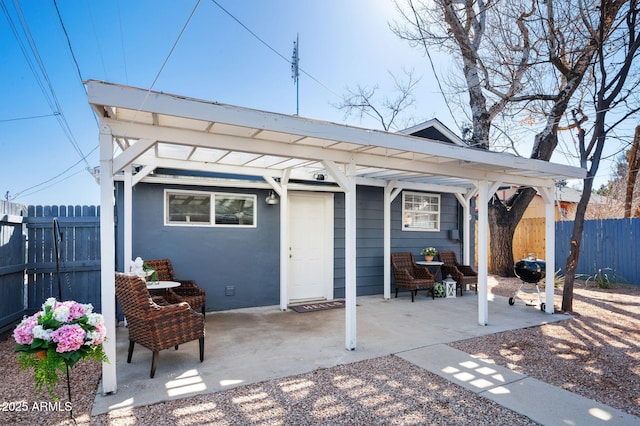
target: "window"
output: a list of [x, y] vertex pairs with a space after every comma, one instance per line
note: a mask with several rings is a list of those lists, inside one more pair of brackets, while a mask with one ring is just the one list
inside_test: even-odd
[[403, 191], [403, 220], [402, 229], [406, 231], [429, 231], [438, 232], [440, 229], [440, 195], [423, 193], [408, 192]]
[[189, 193], [166, 193], [167, 213], [167, 224], [192, 224], [206, 225], [211, 224], [211, 200], [209, 194]]
[[215, 225], [237, 225], [254, 226], [255, 210], [255, 195], [214, 194], [215, 200]]
[[165, 191], [165, 225], [172, 225], [228, 226], [236, 226], [255, 227], [256, 196], [245, 194], [211, 193], [184, 191]]

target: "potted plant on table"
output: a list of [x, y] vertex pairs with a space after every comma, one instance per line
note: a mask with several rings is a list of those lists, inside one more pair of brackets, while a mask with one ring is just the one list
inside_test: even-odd
[[434, 255], [435, 257], [438, 253], [437, 249], [434, 247], [426, 247], [421, 250], [420, 254], [424, 256], [426, 261], [429, 262], [433, 261]]
[[56, 401], [59, 401], [53, 391], [56, 384], [59, 380], [59, 373], [68, 373], [68, 368], [73, 366], [82, 359], [89, 359], [101, 362], [109, 362], [102, 346], [106, 333], [103, 315], [93, 312], [92, 304], [83, 304], [72, 301], [59, 302], [54, 298], [48, 298], [42, 306], [42, 310], [25, 319], [14, 329], [13, 336], [17, 344], [15, 351], [19, 353], [18, 362], [22, 369], [34, 368], [35, 390], [40, 393], [45, 385], [50, 396]]

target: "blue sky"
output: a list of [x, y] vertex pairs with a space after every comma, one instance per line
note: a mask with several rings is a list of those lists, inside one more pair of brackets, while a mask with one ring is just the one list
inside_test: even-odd
[[[421, 50], [413, 48], [392, 33], [387, 24], [398, 16], [391, 0], [200, 0], [115, 0], [107, 2], [70, 0], [58, 0], [57, 5], [83, 80], [94, 79], [264, 110], [293, 114], [296, 110], [296, 93], [289, 62], [297, 33], [300, 41], [300, 116], [374, 128], [381, 126], [371, 118], [361, 122], [355, 115], [345, 121], [343, 113], [334, 107], [348, 87], [380, 85], [380, 95], [391, 95], [392, 83], [389, 73], [401, 74], [403, 69], [413, 69], [422, 79], [414, 94], [417, 99], [415, 107], [406, 112], [417, 122], [436, 117], [455, 132], [460, 133], [437, 88], [429, 63]], [[0, 101], [0, 197], [4, 199], [8, 190], [10, 199], [25, 204], [99, 204], [99, 187], [86, 169], [98, 165], [98, 131], [95, 117], [90, 109], [53, 0], [1, 0], [0, 33], [3, 91]], [[449, 67], [446, 57], [436, 55], [436, 71], [445, 74]], [[263, 44], [218, 5], [226, 10], [270, 46]], [[171, 55], [172, 48], [197, 3], [197, 7]], [[29, 38], [37, 50], [40, 59], [35, 59]]]

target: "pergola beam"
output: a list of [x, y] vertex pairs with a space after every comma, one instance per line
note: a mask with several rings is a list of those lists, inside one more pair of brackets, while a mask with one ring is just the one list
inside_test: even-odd
[[[103, 119], [115, 133], [125, 133], [131, 137], [148, 138], [185, 146], [198, 146], [215, 149], [232, 149], [236, 151], [269, 155], [285, 155], [297, 158], [318, 161], [327, 160], [344, 164], [353, 162], [359, 166], [376, 167], [441, 176], [460, 177], [462, 173], [466, 179], [480, 180], [505, 181], [518, 185], [547, 186], [546, 178], [517, 175], [518, 168], [510, 172], [507, 164], [494, 165], [480, 168], [477, 163], [466, 164], [460, 159], [457, 166], [439, 164], [430, 162], [358, 152], [326, 148], [318, 146], [295, 144], [230, 135], [219, 135], [188, 129], [168, 128], [136, 123], [125, 123], [110, 119]], [[501, 155], [499, 159], [509, 163], [502, 157], [513, 160], [508, 156]], [[559, 166], [544, 162], [552, 167]], [[456, 147], [464, 152], [464, 148]], [[491, 169], [499, 168], [498, 172]]]

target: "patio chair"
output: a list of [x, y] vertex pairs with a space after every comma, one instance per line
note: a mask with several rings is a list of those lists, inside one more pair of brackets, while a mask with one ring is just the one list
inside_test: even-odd
[[395, 253], [391, 254], [391, 263], [394, 274], [396, 292], [395, 296], [397, 299], [399, 288], [407, 288], [411, 293], [411, 299], [414, 303], [414, 297], [420, 289], [430, 290], [433, 299], [435, 299], [435, 295], [434, 291], [435, 281], [434, 277], [426, 266], [415, 265], [413, 254], [409, 252], [403, 252], [401, 253]]
[[[181, 280], [176, 278], [170, 259], [156, 259], [154, 260], [146, 260], [145, 264], [152, 268], [157, 272], [158, 280], [165, 281], [174, 281], [182, 283], [179, 287], [169, 289], [164, 294], [170, 303], [178, 303], [184, 301], [188, 303], [193, 310], [201, 309], [202, 314], [206, 316], [206, 302], [205, 291], [201, 288], [192, 280]], [[152, 294], [157, 295], [155, 290], [152, 290]]]
[[115, 272], [115, 290], [117, 299], [126, 318], [129, 336], [129, 343], [127, 363], [131, 362], [134, 346], [137, 343], [147, 348], [153, 352], [150, 378], [154, 377], [157, 365], [159, 351], [173, 347], [177, 350], [179, 345], [194, 340], [199, 339], [199, 349], [200, 363], [204, 358], [204, 316], [192, 310], [187, 303], [170, 304], [160, 305], [154, 302], [149, 293], [143, 279], [136, 275], [119, 273]]
[[453, 251], [440, 251], [438, 256], [439, 256], [440, 261], [444, 263], [441, 267], [442, 275], [445, 278], [449, 273], [456, 282], [456, 293], [459, 288], [461, 297], [466, 285], [471, 285], [475, 286], [475, 292], [477, 292], [478, 273], [470, 266], [460, 264], [457, 260], [456, 255]]

